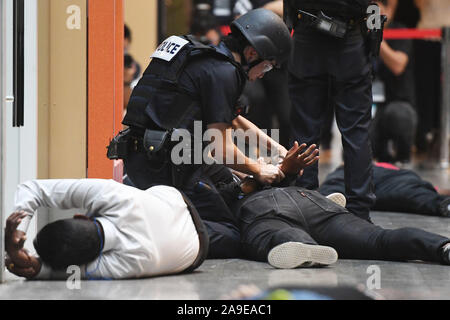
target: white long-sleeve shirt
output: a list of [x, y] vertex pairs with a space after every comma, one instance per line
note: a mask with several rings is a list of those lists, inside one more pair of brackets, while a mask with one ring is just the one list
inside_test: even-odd
[[[30, 220], [39, 207], [66, 209], [86, 209], [88, 217], [95, 218], [103, 226], [105, 243], [102, 255], [93, 262], [81, 267], [82, 277], [87, 278], [86, 269], [90, 277], [118, 279], [147, 277], [181, 272], [191, 266], [199, 253], [199, 237], [188, 209], [180, 193], [175, 188], [164, 186], [157, 186], [144, 191], [120, 184], [112, 180], [82, 179], [84, 180], [34, 180], [19, 185], [15, 197], [15, 211], [25, 211], [30, 215], [23, 220], [18, 229], [26, 232]], [[37, 279], [62, 278], [61, 272], [54, 272], [44, 264]]]

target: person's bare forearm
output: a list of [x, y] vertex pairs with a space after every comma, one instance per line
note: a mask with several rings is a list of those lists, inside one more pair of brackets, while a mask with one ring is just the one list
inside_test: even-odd
[[276, 14], [281, 17], [283, 17], [283, 1], [281, 0], [277, 0], [269, 2], [265, 6], [264, 4], [264, 8], [270, 10]]
[[241, 150], [234, 144], [231, 134], [231, 129], [229, 129], [224, 132], [223, 146], [222, 149], [221, 154], [219, 154], [220, 150], [215, 150], [213, 157], [219, 160], [228, 167], [234, 170], [242, 172], [246, 174], [253, 175], [259, 174], [260, 169], [260, 165], [255, 161], [249, 158], [243, 154]]
[[270, 151], [275, 151], [281, 154], [281, 156], [284, 156], [287, 150], [276, 141], [275, 141], [249, 120], [239, 115], [233, 122], [233, 129], [238, 130], [236, 129], [241, 129], [249, 135], [253, 135], [256, 137], [259, 148], [263, 147]]
[[394, 75], [398, 76], [404, 73], [406, 68], [409, 61], [408, 55], [403, 52], [394, 50], [384, 41], [381, 43], [380, 56], [384, 63]]
[[276, 166], [262, 162], [253, 160], [247, 157], [234, 143], [232, 132], [232, 126], [226, 123], [216, 123], [208, 126], [208, 130], [211, 135], [212, 144], [211, 145], [212, 148], [211, 153], [215, 159], [220, 161], [228, 167], [235, 170], [252, 175], [261, 183], [269, 185], [275, 182], [278, 182], [284, 179], [284, 173]]

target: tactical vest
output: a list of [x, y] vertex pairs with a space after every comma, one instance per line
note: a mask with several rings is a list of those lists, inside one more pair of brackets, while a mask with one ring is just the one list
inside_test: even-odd
[[[215, 47], [202, 44], [196, 40], [191, 36], [182, 36], [181, 38], [189, 42], [183, 47], [170, 62], [154, 57], [138, 83], [134, 89], [127, 107], [127, 113], [122, 123], [125, 125], [138, 129], [169, 130], [176, 128], [186, 128], [188, 124], [182, 122], [186, 122], [196, 116], [192, 113], [192, 105], [199, 102], [188, 92], [179, 85], [179, 78], [186, 67], [194, 58], [203, 57], [210, 57], [229, 62], [238, 70], [241, 76], [241, 89], [243, 90], [245, 83], [245, 74], [240, 65], [231, 58], [220, 52]], [[164, 43], [157, 49], [164, 50]], [[174, 47], [169, 46], [168, 51]]]

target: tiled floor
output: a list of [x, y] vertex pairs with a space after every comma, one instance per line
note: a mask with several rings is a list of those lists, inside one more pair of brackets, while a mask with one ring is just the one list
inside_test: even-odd
[[[389, 299], [450, 299], [450, 266], [421, 263], [401, 263], [374, 261], [340, 260], [335, 265], [320, 269], [275, 270], [267, 264], [241, 260], [213, 260], [205, 262], [194, 274], [163, 277], [143, 280], [124, 281], [82, 282], [80, 290], [69, 290], [64, 282], [29, 282], [12, 280], [0, 286], [0, 299], [151, 299], [176, 300], [219, 299], [243, 284], [253, 284], [262, 289], [287, 285], [293, 285], [305, 287], [324, 286], [332, 287], [343, 286], [352, 286], [366, 289], [373, 265], [380, 271], [380, 288], [372, 290], [374, 294]], [[376, 212], [371, 215], [375, 223], [386, 228], [409, 227], [418, 227], [450, 237], [450, 219], [384, 212], [380, 213]], [[450, 189], [450, 172], [441, 170], [420, 171], [422, 176], [444, 188]], [[327, 167], [323, 172], [331, 169]]]

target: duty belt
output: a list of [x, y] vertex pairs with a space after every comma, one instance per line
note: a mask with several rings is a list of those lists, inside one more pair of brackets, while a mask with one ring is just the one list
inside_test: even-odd
[[309, 12], [301, 10], [298, 10], [298, 14], [297, 16], [298, 22], [302, 23], [322, 33], [332, 36], [336, 38], [344, 38], [348, 32], [360, 26], [363, 21], [364, 20], [359, 18], [351, 19], [347, 18], [347, 19], [331, 17], [327, 15], [322, 11], [313, 11]]

